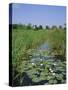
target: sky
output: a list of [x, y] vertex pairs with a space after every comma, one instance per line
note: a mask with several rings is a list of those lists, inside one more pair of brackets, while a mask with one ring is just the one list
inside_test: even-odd
[[66, 7], [64, 6], [57, 6], [43, 5], [38, 5], [30, 4], [26, 4], [14, 3], [16, 4], [12, 4], [12, 23], [15, 24], [29, 24], [30, 23], [34, 25], [37, 24], [35, 25], [40, 25], [44, 26], [48, 25], [51, 26], [56, 25], [57, 26], [62, 25], [63, 26], [66, 22]]

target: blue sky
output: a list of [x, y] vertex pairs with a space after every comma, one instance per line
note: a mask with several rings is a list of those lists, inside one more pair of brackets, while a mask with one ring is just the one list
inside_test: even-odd
[[56, 26], [62, 25], [63, 26], [66, 21], [66, 7], [62, 6], [55, 6], [41, 5], [26, 4], [12, 4], [12, 23], [16, 23], [17, 25], [17, 23], [26, 24], [30, 23], [33, 24], [46, 26], [47, 25], [51, 26], [54, 25], [58, 25]]

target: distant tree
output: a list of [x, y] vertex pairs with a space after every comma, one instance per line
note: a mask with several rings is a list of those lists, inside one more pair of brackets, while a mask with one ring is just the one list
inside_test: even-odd
[[17, 29], [18, 27], [18, 25], [16, 24], [14, 24], [12, 25], [13, 29]]
[[39, 29], [37, 25], [34, 25], [34, 29], [37, 30]]
[[57, 29], [57, 26], [53, 25], [55, 26], [52, 26], [52, 29]]
[[30, 23], [27, 25], [27, 29], [32, 29], [32, 27]]
[[27, 28], [25, 24], [22, 24], [22, 29], [27, 29]]
[[43, 29], [42, 25], [39, 25], [39, 29]]
[[62, 29], [62, 27], [63, 26], [59, 25], [59, 29]]
[[66, 22], [64, 25], [64, 30], [66, 30]]
[[32, 28], [35, 29], [35, 25], [33, 25]]
[[50, 29], [48, 25], [46, 25], [46, 29]]
[[18, 24], [18, 28], [21, 29], [23, 28], [23, 26], [20, 22], [20, 24]]

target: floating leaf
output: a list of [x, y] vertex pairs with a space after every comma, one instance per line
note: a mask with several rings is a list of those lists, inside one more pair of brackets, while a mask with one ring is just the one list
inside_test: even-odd
[[56, 76], [57, 80], [62, 80], [63, 79], [63, 75], [61, 74], [57, 74]]
[[49, 84], [53, 84], [54, 82], [54, 80], [49, 80]]
[[31, 80], [34, 82], [39, 82], [40, 80], [40, 78], [36, 78], [38, 77], [34, 78]]

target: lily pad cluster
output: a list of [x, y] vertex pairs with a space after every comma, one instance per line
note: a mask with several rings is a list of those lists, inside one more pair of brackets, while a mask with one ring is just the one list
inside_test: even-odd
[[56, 59], [55, 58], [51, 56], [45, 54], [44, 56], [40, 51], [39, 53], [34, 51], [34, 52], [31, 53], [33, 54], [29, 56], [30, 60], [24, 61], [22, 61], [22, 62], [19, 66], [17, 70], [20, 71], [17, 73], [20, 73], [20, 76], [16, 78], [18, 80], [14, 82], [16, 82], [17, 84], [17, 81], [19, 86], [20, 85], [35, 85], [46, 84], [44, 85], [49, 84], [62, 84], [66, 82], [66, 62], [64, 59], [63, 61], [59, 59], [54, 60]]
[[[61, 84], [66, 82], [66, 65], [65, 61], [60, 62], [62, 61], [60, 60], [55, 61], [53, 60], [46, 60], [44, 61], [40, 61], [35, 63], [33, 62], [28, 62], [24, 65], [24, 69], [22, 70], [25, 70], [21, 73], [25, 72], [32, 81], [33, 82], [37, 84], [41, 82], [45, 82], [42, 84]], [[23, 83], [25, 82], [23, 81], [22, 81]]]

